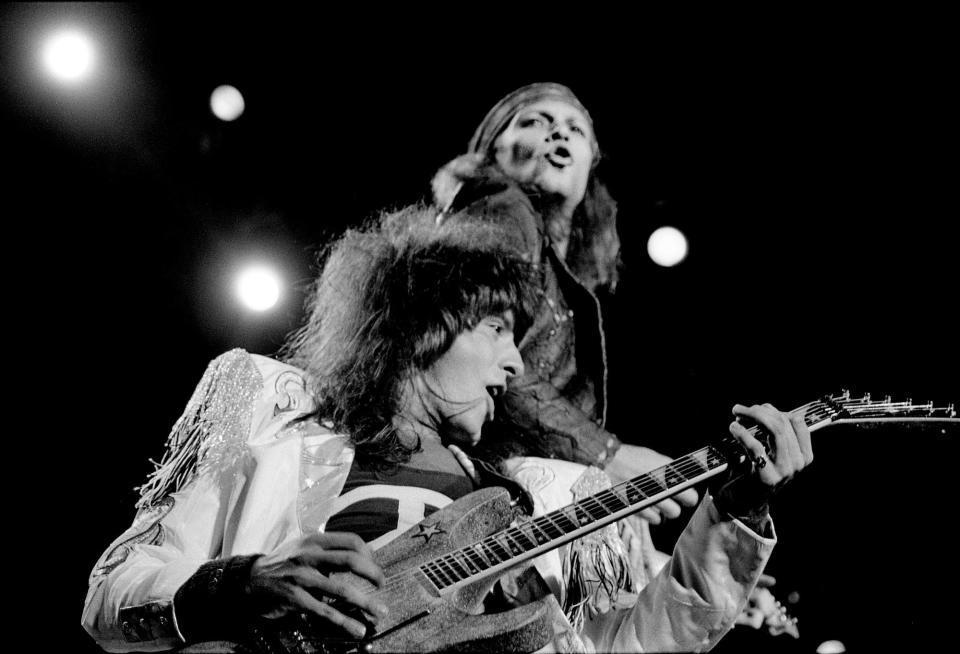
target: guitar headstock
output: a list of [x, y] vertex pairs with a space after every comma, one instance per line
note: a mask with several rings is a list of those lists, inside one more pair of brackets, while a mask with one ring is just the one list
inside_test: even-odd
[[937, 406], [933, 402], [915, 403], [912, 399], [894, 400], [889, 394], [882, 399], [875, 399], [868, 393], [860, 397], [853, 397], [847, 389], [840, 394], [824, 397], [801, 408], [811, 429], [828, 424], [857, 423], [885, 423], [889, 422], [910, 423], [939, 423], [960, 424], [953, 402], [944, 406]]
[[[885, 423], [897, 423], [901, 425], [930, 425], [944, 427], [948, 425], [960, 427], [960, 421], [953, 403], [938, 407], [932, 402], [916, 403], [911, 399], [895, 400], [889, 395], [875, 401], [869, 393], [854, 398], [847, 389], [838, 394], [826, 396], [797, 408], [790, 413], [802, 416], [811, 432], [830, 425], [843, 424], [875, 425]], [[763, 465], [762, 460], [754, 459], [738, 440], [728, 435], [721, 438], [716, 446], [734, 470], [742, 474], [751, 471], [756, 465]], [[769, 450], [769, 434], [755, 424], [747, 428]]]

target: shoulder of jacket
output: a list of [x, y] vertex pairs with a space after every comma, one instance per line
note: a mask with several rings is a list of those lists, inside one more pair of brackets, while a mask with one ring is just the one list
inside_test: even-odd
[[278, 410], [292, 416], [288, 411], [297, 410], [304, 414], [310, 405], [304, 374], [294, 367], [264, 356], [253, 355], [241, 348], [233, 348], [210, 361], [183, 412], [168, 435], [164, 457], [144, 485], [140, 487], [141, 497], [138, 506], [150, 505], [181, 488], [195, 476], [211, 469], [225, 469], [233, 467], [247, 455], [248, 441], [265, 420], [276, 416]]

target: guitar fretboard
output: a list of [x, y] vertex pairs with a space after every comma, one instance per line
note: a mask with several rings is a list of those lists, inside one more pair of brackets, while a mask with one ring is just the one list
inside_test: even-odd
[[521, 523], [423, 564], [420, 569], [440, 591], [491, 570], [506, 567], [529, 555], [552, 549], [640, 509], [644, 503], [651, 504], [672, 493], [679, 486], [689, 486], [725, 468], [728, 462], [722, 453], [713, 446], [708, 446], [678, 459], [665, 466], [607, 489], [580, 501], [535, 518], [525, 520]]

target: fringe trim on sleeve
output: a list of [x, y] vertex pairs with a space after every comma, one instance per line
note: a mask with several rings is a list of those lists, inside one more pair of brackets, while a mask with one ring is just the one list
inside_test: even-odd
[[[563, 577], [566, 583], [566, 595], [563, 610], [576, 632], [581, 631], [587, 610], [591, 616], [608, 611], [612, 608], [631, 606], [636, 600], [636, 589], [625, 548], [615, 523], [572, 542], [568, 553], [563, 562]], [[575, 501], [579, 501], [598, 492], [610, 488], [611, 483], [606, 474], [598, 468], [590, 466], [571, 488]]]
[[139, 487], [140, 497], [137, 508], [154, 505], [168, 495], [181, 489], [197, 475], [214, 469], [225, 471], [232, 469], [247, 454], [247, 441], [252, 420], [254, 402], [263, 387], [262, 376], [248, 353], [244, 349], [236, 348], [221, 355], [210, 363], [181, 416], [174, 425], [167, 439], [167, 449], [160, 463], [151, 460], [155, 467], [145, 484]]

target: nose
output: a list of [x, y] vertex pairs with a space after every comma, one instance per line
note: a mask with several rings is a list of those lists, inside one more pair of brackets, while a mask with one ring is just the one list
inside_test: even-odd
[[548, 140], [553, 141], [558, 140], [569, 141], [569, 128], [562, 123], [555, 123], [552, 127]]
[[511, 340], [509, 344], [506, 348], [501, 359], [500, 366], [506, 373], [507, 379], [523, 375], [525, 370], [521, 355], [515, 343]]

